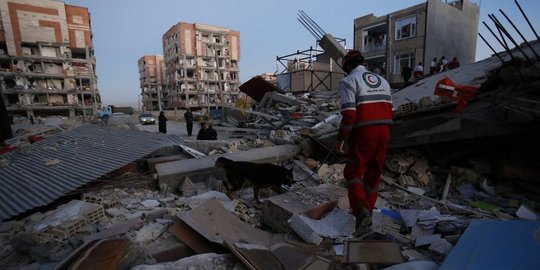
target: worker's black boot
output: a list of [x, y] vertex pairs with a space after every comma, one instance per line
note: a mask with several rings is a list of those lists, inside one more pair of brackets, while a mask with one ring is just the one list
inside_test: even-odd
[[371, 217], [368, 209], [364, 207], [362, 207], [358, 214], [356, 216], [356, 222], [355, 227], [356, 231], [351, 234], [355, 237], [359, 237], [369, 232], [371, 224]]

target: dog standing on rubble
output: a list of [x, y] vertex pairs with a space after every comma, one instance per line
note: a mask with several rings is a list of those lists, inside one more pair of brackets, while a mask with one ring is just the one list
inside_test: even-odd
[[284, 167], [268, 163], [259, 163], [236, 161], [231, 160], [220, 156], [215, 163], [215, 169], [220, 169], [225, 171], [225, 178], [224, 185], [227, 191], [226, 193], [229, 198], [233, 199], [235, 191], [237, 191], [245, 187], [249, 184], [253, 187], [254, 197], [257, 204], [261, 204], [259, 197], [260, 189], [263, 188], [269, 187], [275, 192], [279, 194], [286, 192], [282, 186], [283, 185], [291, 186], [294, 183], [292, 169], [287, 169]]

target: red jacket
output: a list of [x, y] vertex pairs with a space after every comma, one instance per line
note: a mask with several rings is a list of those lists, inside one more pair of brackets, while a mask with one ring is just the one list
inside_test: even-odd
[[338, 139], [342, 140], [348, 138], [353, 128], [358, 128], [364, 126], [371, 125], [384, 124], [388, 125], [393, 123], [392, 119], [393, 117], [390, 87], [387, 81], [377, 74], [367, 71], [364, 66], [358, 66], [346, 77], [341, 80], [339, 86], [339, 90], [341, 102], [341, 113], [343, 117], [341, 123], [338, 135]]

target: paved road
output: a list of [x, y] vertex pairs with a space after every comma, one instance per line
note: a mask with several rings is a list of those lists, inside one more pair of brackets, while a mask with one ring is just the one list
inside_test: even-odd
[[[157, 122], [153, 125], [144, 125], [140, 124], [136, 116], [128, 115], [114, 115], [109, 121], [110, 126], [124, 125], [128, 123], [134, 124], [139, 130], [143, 131], [154, 132], [158, 132], [158, 126]], [[65, 124], [69, 122], [69, 120], [65, 118], [60, 118], [53, 117], [45, 119], [43, 124], [38, 124], [32, 125], [26, 122], [22, 122], [11, 126], [14, 133], [18, 130], [29, 130], [39, 128], [43, 128], [47, 126], [58, 126]], [[195, 139], [200, 127], [196, 121], [194, 124], [191, 138], [187, 136], [186, 124], [183, 122], [177, 122], [170, 119], [167, 123], [167, 133], [177, 135], [184, 138], [189, 139]], [[218, 139], [228, 139], [228, 134], [218, 131]]]

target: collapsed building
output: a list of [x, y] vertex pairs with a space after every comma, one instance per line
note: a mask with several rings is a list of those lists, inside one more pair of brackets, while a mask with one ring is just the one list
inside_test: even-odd
[[85, 115], [93, 115], [100, 106], [100, 97], [97, 85], [96, 66], [90, 21], [90, 15], [87, 8], [65, 4], [57, 1], [32, 1], [6, 0], [0, 2], [2, 12], [1, 16], [2, 28], [0, 39], [0, 70], [2, 97], [9, 114], [25, 116], [33, 115], [46, 117], [52, 115], [72, 116]]
[[[0, 225], [0, 262], [8, 267], [71, 269], [89, 268], [110, 269], [348, 269], [491, 269], [498, 268], [539, 269], [540, 218], [535, 167], [517, 170], [512, 162], [513, 154], [536, 153], [538, 128], [539, 42], [527, 43], [479, 62], [421, 79], [393, 95], [396, 115], [393, 136], [370, 233], [353, 238], [354, 219], [348, 212], [346, 183], [343, 177], [343, 157], [332, 150], [340, 117], [337, 91], [292, 91], [288, 93], [257, 76], [239, 88], [257, 102], [252, 108], [229, 107], [221, 126], [216, 127], [225, 139], [214, 141], [196, 141], [169, 135], [85, 125], [49, 136], [31, 145], [0, 156], [1, 173], [7, 173], [18, 182], [2, 177], [6, 201], [2, 202], [3, 221]], [[264, 189], [262, 210], [253, 203], [253, 191], [248, 187], [232, 200], [224, 194], [223, 172], [214, 168], [215, 160], [221, 156], [240, 161], [280, 163], [293, 171], [295, 182], [287, 193], [277, 194]], [[28, 186], [50, 191], [47, 196], [33, 191], [33, 197], [9, 198]], [[518, 163], [538, 164], [538, 157], [526, 154]], [[498, 155], [511, 160], [495, 163], [490, 159]], [[35, 171], [22, 173], [24, 166], [33, 166]], [[499, 168], [515, 177], [496, 173]], [[43, 208], [34, 208], [51, 201], [55, 203]], [[82, 161], [92, 160], [83, 166], [73, 165]], [[105, 156], [100, 149], [113, 149]], [[85, 149], [79, 156], [75, 148]], [[137, 129], [132, 123], [124, 127]], [[470, 155], [484, 151], [484, 155]]]
[[169, 108], [186, 108], [190, 107], [203, 108], [220, 106], [224, 104], [233, 104], [237, 100], [239, 81], [240, 41], [240, 32], [227, 28], [196, 23], [190, 23], [180, 22], [169, 29], [163, 36], [163, 48], [166, 74], [165, 75], [165, 83], [169, 93]]
[[165, 86], [165, 69], [164, 60], [162, 55], [145, 55], [138, 60], [139, 76], [142, 100], [142, 111], [161, 111], [166, 108], [168, 108], [169, 96], [168, 90]]

